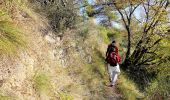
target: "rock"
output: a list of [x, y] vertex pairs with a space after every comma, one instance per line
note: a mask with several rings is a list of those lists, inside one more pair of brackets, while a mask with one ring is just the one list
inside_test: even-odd
[[22, 11], [19, 13], [23, 16], [22, 17], [26, 18], [30, 18], [29, 14], [23, 11]]
[[87, 61], [89, 64], [92, 63], [92, 58], [93, 57], [89, 56], [87, 57]]
[[60, 52], [58, 52], [61, 57], [64, 51], [62, 48], [61, 50], [58, 51]]
[[56, 37], [56, 41], [58, 42], [61, 41], [61, 37], [57, 36], [59, 37]]
[[47, 35], [45, 36], [45, 40], [49, 42], [50, 43], [55, 43], [56, 42], [55, 39], [54, 40], [51, 36]]

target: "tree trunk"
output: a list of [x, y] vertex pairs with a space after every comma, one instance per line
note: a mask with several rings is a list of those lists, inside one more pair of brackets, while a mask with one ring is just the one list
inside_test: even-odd
[[128, 35], [128, 44], [127, 49], [126, 58], [129, 58], [131, 50], [131, 35], [129, 27], [127, 27]]
[[130, 59], [131, 46], [131, 33], [129, 27], [130, 26], [126, 26], [126, 28], [128, 35], [128, 43], [126, 55], [124, 63], [126, 67], [127, 65], [127, 68], [130, 64], [130, 60], [129, 57]]

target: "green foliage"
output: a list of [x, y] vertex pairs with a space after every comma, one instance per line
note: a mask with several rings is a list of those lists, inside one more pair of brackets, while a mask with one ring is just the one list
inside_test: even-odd
[[35, 75], [34, 79], [34, 83], [35, 87], [38, 91], [39, 92], [48, 92], [50, 88], [50, 80], [48, 76], [46, 74], [42, 73], [37, 73], [39, 74]]
[[92, 5], [89, 4], [88, 0], [83, 0], [83, 4], [85, 7], [85, 12], [87, 13], [88, 17], [93, 17], [95, 12], [92, 6]]
[[100, 29], [100, 33], [102, 37], [104, 40], [104, 42], [108, 44], [109, 43], [109, 39], [107, 35], [108, 31], [107, 28], [103, 27], [98, 28]]
[[112, 29], [109, 28], [100, 26], [99, 28], [100, 32], [99, 30], [101, 37], [102, 37], [104, 42], [108, 44], [109, 42], [110, 44], [110, 41], [117, 39], [119, 36], [119, 32], [115, 30], [117, 29], [111, 28]]
[[1, 17], [0, 22], [0, 54], [4, 54], [9, 55], [18, 53], [17, 52], [18, 48], [25, 48], [26, 46], [26, 42], [25, 42], [23, 34], [15, 27], [13, 23], [8, 21], [7, 19], [9, 19], [7, 15], [2, 11], [0, 11], [0, 19]]
[[116, 39], [120, 38], [120, 34], [117, 30], [116, 32], [116, 29], [114, 30], [115, 29], [111, 30], [107, 33], [107, 35], [110, 40], [115, 39]]
[[169, 93], [170, 89], [170, 84], [169, 86], [170, 80], [170, 66], [169, 68], [170, 63], [169, 60], [170, 56], [169, 54], [170, 50], [168, 49], [170, 46], [170, 42], [166, 39], [165, 39], [161, 41], [160, 46], [158, 49], [159, 49], [158, 54], [161, 55], [162, 59], [161, 64], [157, 65], [157, 67], [152, 66], [148, 69], [149, 71], [154, 70], [156, 73], [157, 71], [157, 76], [150, 84], [146, 89], [146, 94], [147, 98], [152, 98], [150, 99], [155, 100], [157, 98], [165, 100], [169, 98], [170, 92]]
[[160, 74], [157, 78], [157, 79], [154, 80], [148, 88], [146, 88], [146, 95], [147, 97], [145, 98], [150, 98], [152, 100], [158, 99], [161, 100], [159, 99], [165, 100], [169, 98], [170, 92], [170, 84], [169, 86], [170, 80], [170, 75], [168, 71], [166, 72], [164, 72]]
[[143, 98], [143, 94], [139, 91], [134, 82], [129, 79], [128, 78], [122, 71], [121, 73], [118, 80], [118, 88], [122, 94], [124, 99], [127, 100], [135, 100], [141, 98]]
[[114, 20], [118, 18], [114, 12], [113, 13], [112, 8], [107, 6], [107, 7], [104, 8], [106, 16], [110, 18], [112, 20]]
[[[36, 1], [31, 3], [36, 6], [32, 7], [36, 10], [36, 12], [40, 13], [47, 17], [49, 20], [53, 30], [57, 32], [63, 31], [67, 29], [68, 28], [73, 28], [76, 23], [77, 13], [75, 12], [77, 12], [74, 8], [74, 0], [70, 0], [72, 1], [62, 3], [61, 1], [57, 0], [52, 1], [48, 1], [45, 0], [43, 3], [43, 1], [34, 0]], [[46, 3], [45, 2], [46, 1]]]
[[87, 13], [89, 17], [93, 17], [94, 13], [95, 13], [91, 5], [88, 5], [86, 8], [86, 13]]

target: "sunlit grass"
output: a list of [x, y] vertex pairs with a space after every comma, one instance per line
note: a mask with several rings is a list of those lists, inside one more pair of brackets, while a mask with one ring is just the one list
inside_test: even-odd
[[124, 99], [129, 100], [134, 100], [138, 99], [143, 98], [143, 94], [140, 92], [139, 91], [136, 86], [134, 82], [127, 78], [125, 74], [122, 72], [119, 77], [118, 82], [118, 88], [122, 94]]
[[21, 48], [25, 48], [26, 46], [26, 42], [25, 42], [23, 34], [10, 22], [4, 20], [0, 20], [0, 52], [1, 56], [3, 54], [9, 55], [14, 54], [16, 54], [18, 49]]
[[23, 33], [20, 30], [15, 24], [12, 20], [11, 18], [12, 14], [11, 11], [13, 8], [12, 3], [10, 3], [14, 0], [10, 1], [12, 0], [8, 0], [6, 1], [2, 1], [4, 2], [2, 6], [1, 6], [2, 8], [0, 10], [0, 55], [16, 55], [18, 54], [20, 49], [25, 49], [26, 47], [26, 40]]
[[46, 74], [42, 73], [37, 73], [39, 74], [35, 75], [34, 80], [34, 85], [37, 91], [40, 92], [48, 92], [50, 89], [50, 80], [48, 76]]

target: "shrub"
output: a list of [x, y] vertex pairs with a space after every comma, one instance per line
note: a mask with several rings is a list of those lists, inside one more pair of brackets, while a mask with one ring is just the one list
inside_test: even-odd
[[106, 27], [101, 27], [103, 26], [99, 27], [101, 37], [102, 37], [104, 42], [108, 44], [109, 42], [109, 37], [107, 35], [109, 31]]
[[49, 20], [49, 22], [53, 30], [57, 32], [62, 31], [68, 28], [73, 28], [76, 22], [76, 19], [77, 15], [76, 11], [74, 7], [74, 0], [69, 0], [69, 2], [62, 2], [59, 0], [54, 0], [48, 1], [44, 0], [44, 2], [42, 1], [34, 0], [36, 1], [32, 2], [34, 4], [39, 6], [35, 8], [37, 12], [38, 12], [45, 15]]
[[86, 39], [89, 33], [89, 31], [88, 27], [84, 27], [84, 28], [79, 30], [78, 33], [83, 39]]
[[165, 100], [169, 98], [170, 96], [170, 84], [169, 86], [170, 80], [170, 75], [168, 73], [170, 72], [165, 72], [164, 70], [164, 73], [160, 73], [156, 79], [152, 82], [148, 88], [146, 88], [146, 97], [147, 99], [156, 100], [154, 99], [161, 100]]

